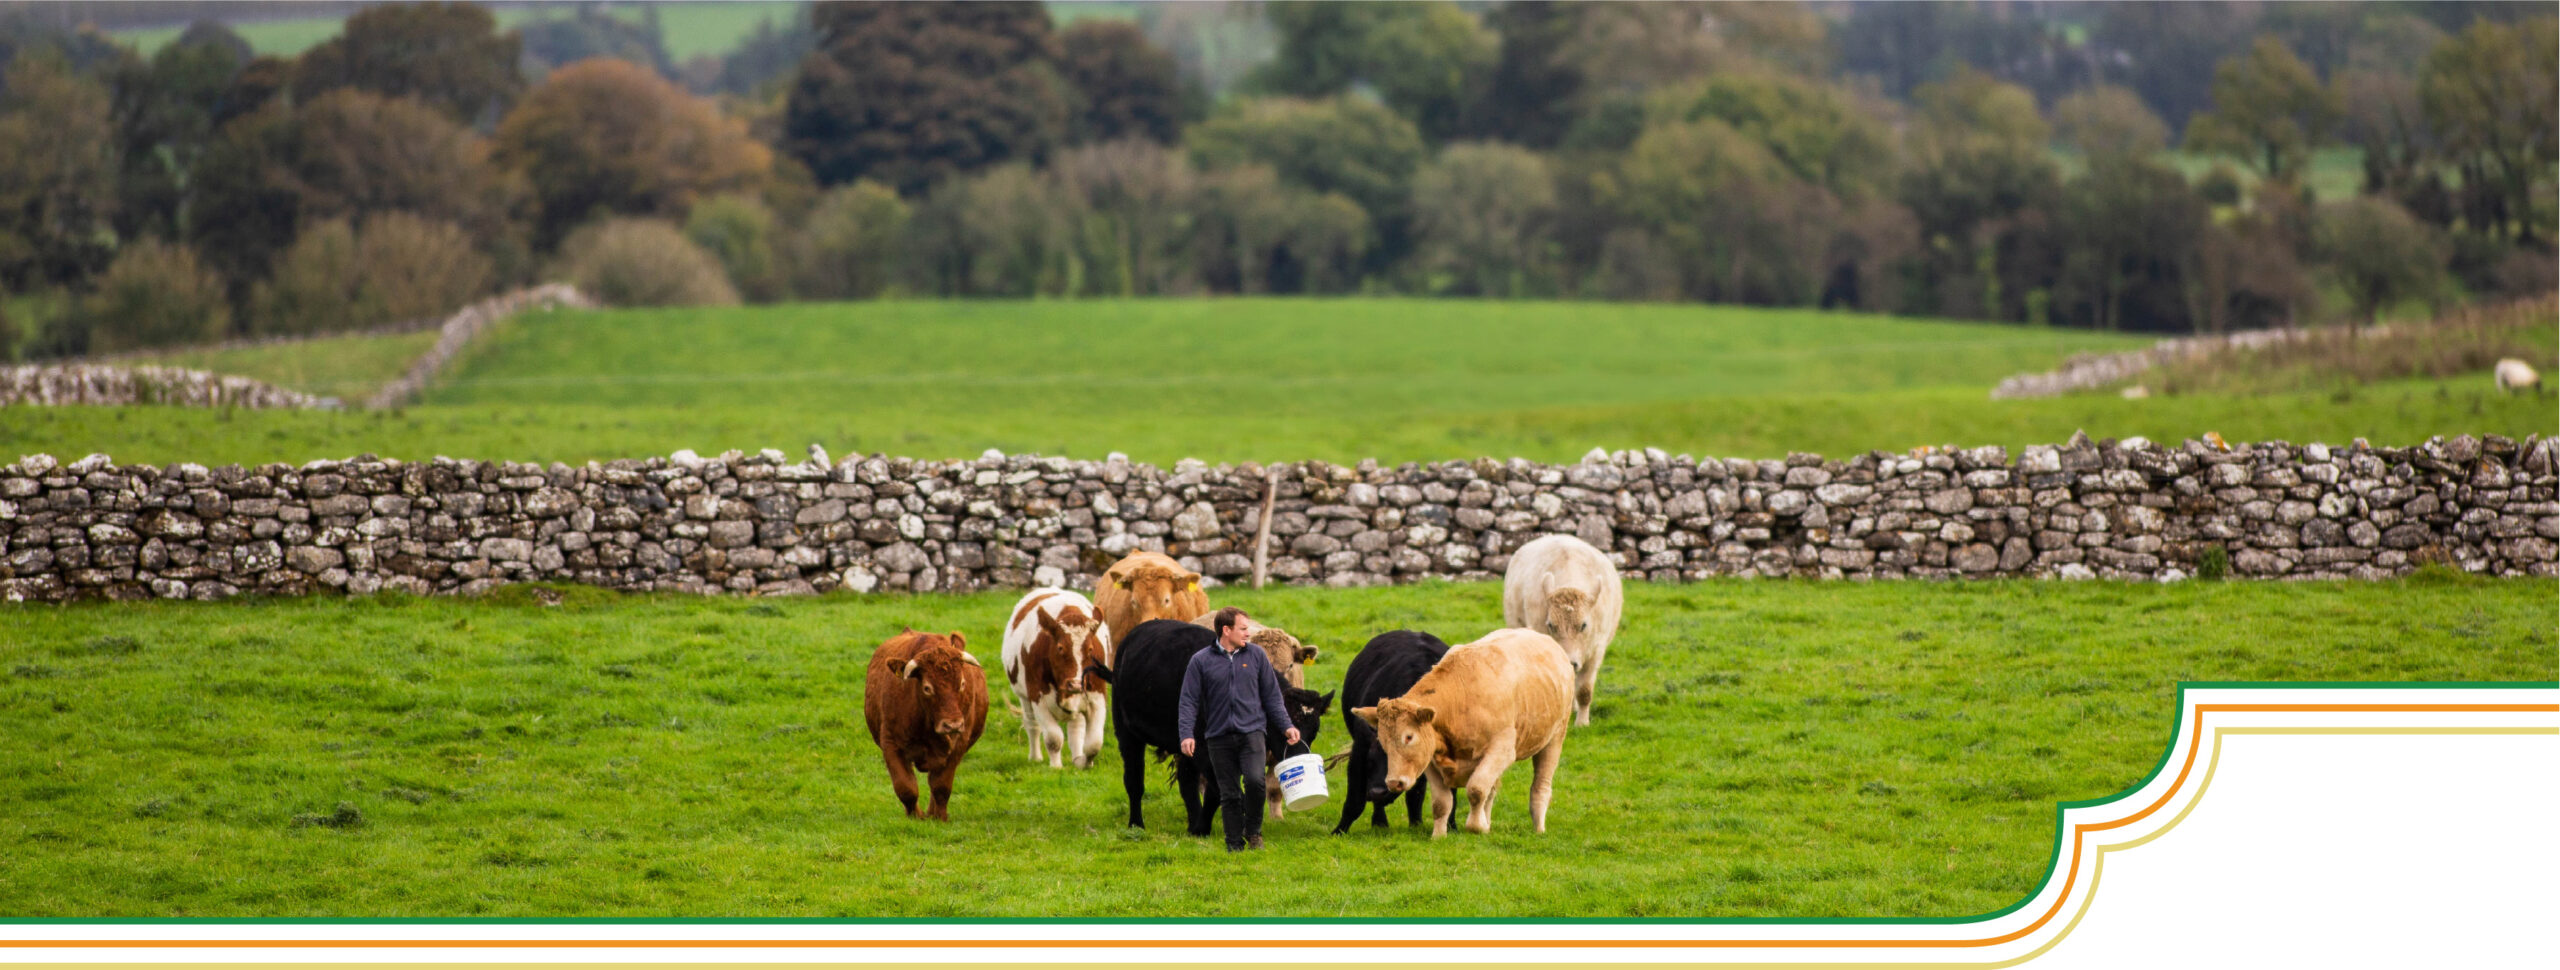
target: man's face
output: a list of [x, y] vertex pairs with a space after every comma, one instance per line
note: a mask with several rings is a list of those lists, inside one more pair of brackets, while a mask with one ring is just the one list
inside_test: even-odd
[[1249, 616], [1239, 616], [1234, 623], [1226, 628], [1221, 638], [1221, 642], [1230, 649], [1239, 649], [1247, 643], [1255, 627]]

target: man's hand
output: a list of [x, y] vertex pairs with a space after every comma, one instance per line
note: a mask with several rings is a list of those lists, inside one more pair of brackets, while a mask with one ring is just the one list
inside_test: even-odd
[[1287, 742], [1291, 744], [1299, 743], [1300, 739], [1300, 732], [1295, 727], [1291, 727], [1286, 730], [1285, 735]]
[[1186, 756], [1193, 756], [1195, 749], [1195, 740], [1190, 738], [1186, 738], [1181, 741], [1180, 747], [1182, 754]]

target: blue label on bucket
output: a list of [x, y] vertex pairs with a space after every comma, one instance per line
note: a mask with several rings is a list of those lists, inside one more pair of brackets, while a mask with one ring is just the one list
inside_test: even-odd
[[1285, 785], [1296, 780], [1305, 770], [1303, 766], [1293, 766], [1282, 771], [1279, 776], [1279, 780]]

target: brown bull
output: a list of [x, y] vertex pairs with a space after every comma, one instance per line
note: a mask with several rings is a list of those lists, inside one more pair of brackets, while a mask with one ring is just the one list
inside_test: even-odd
[[1210, 611], [1209, 599], [1200, 587], [1200, 574], [1185, 569], [1164, 554], [1139, 550], [1113, 565], [1098, 579], [1093, 601], [1103, 623], [1117, 634], [1124, 635], [1142, 623], [1156, 619], [1186, 620]]
[[908, 630], [880, 645], [867, 667], [864, 715], [872, 737], [882, 753], [894, 790], [910, 818], [918, 815], [917, 771], [928, 773], [932, 800], [924, 817], [948, 821], [947, 807], [958, 766], [982, 732], [989, 702], [982, 665], [967, 651], [961, 633], [939, 634]]

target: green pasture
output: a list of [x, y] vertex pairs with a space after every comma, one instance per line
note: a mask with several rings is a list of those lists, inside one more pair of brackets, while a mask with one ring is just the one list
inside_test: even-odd
[[[771, 20], [780, 28], [798, 13], [801, 3], [776, 0], [742, 0], [738, 2], [674, 2], [614, 5], [612, 14], [638, 23], [648, 8], [656, 9], [666, 54], [678, 63], [696, 56], [721, 56], [736, 48], [762, 21]], [[237, 21], [226, 24], [259, 54], [292, 57], [339, 34], [344, 21], [342, 14]], [[568, 5], [505, 6], [492, 11], [501, 30], [573, 15]], [[182, 35], [184, 24], [111, 31], [111, 35], [148, 55]]]
[[[129, 462], [294, 462], [362, 453], [572, 461], [774, 447], [796, 457], [813, 441], [834, 452], [968, 458], [988, 448], [1094, 458], [1119, 450], [1141, 460], [1435, 460], [1486, 455], [1570, 461], [1592, 448], [1656, 447], [1703, 456], [1777, 457], [1796, 450], [1839, 456], [1923, 445], [2057, 443], [2075, 432], [2173, 442], [2215, 431], [2230, 439], [2410, 444], [2441, 433], [2553, 434], [2560, 420], [2548, 398], [2498, 395], [2485, 374], [2273, 393], [2122, 399], [2112, 394], [1992, 402], [1987, 388], [2009, 373], [2050, 368], [2070, 353], [2141, 345], [2145, 337], [1799, 310], [1679, 305], [1375, 299], [1206, 299], [1060, 302], [919, 301], [553, 313], [523, 317], [488, 336], [423, 403], [391, 413], [254, 412], [145, 407], [0, 409], [0, 454], [107, 452]], [[354, 399], [395, 374], [432, 338], [421, 334], [175, 354], [160, 358]]]
[[[1629, 619], [1602, 677], [1594, 723], [1569, 736], [1547, 834], [1527, 831], [1524, 780], [1504, 786], [1491, 835], [1430, 840], [1405, 826], [1328, 836], [1337, 812], [1298, 813], [1269, 825], [1270, 850], [1241, 858], [1183, 834], [1167, 768], [1149, 768], [1148, 830], [1127, 830], [1115, 752], [1086, 772], [1034, 766], [1001, 699], [960, 776], [950, 824], [903, 817], [860, 719], [861, 669], [874, 645], [904, 626], [959, 630], [991, 669], [1012, 594], [732, 601], [566, 589], [564, 606], [541, 607], [520, 587], [486, 600], [370, 598], [0, 608], [0, 915], [11, 917], [848, 917], [852, 916], [1965, 917], [2017, 903], [2047, 875], [2057, 801], [2108, 796], [2144, 779], [2169, 743], [2180, 681], [2546, 681], [2555, 677], [2551, 580], [2481, 580], [2437, 571], [2382, 583], [1722, 582], [1629, 586]], [[1434, 584], [1365, 590], [1216, 591], [1327, 650], [1309, 683], [1330, 690], [1368, 635], [1408, 626], [1462, 641], [1500, 624], [1495, 585]], [[1315, 743], [1325, 753], [1345, 745], [1337, 711]]]

